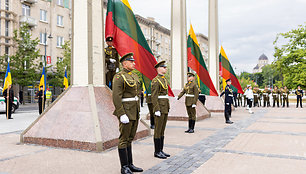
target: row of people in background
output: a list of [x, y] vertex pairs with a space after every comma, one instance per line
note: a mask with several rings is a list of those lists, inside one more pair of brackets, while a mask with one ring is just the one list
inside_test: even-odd
[[[248, 84], [247, 88], [245, 88], [244, 93], [245, 94], [235, 93], [234, 91], [234, 105], [235, 107], [239, 106], [250, 107], [247, 95], [250, 97], [250, 95], [252, 95], [253, 101], [252, 99], [252, 103], [253, 107], [261, 107], [259, 106], [267, 107], [271, 107], [271, 103], [272, 103], [272, 107], [281, 107], [279, 106], [285, 107], [289, 107], [289, 96], [290, 92], [287, 88], [286, 86], [283, 88], [277, 89], [279, 88], [275, 86], [273, 90], [268, 89], [266, 86], [264, 90], [260, 90], [256, 85], [253, 90], [250, 84], [249, 86]], [[302, 109], [302, 104], [303, 90], [298, 85], [298, 89], [293, 93], [296, 95], [297, 99], [297, 103], [296, 107], [300, 106]], [[249, 94], [250, 92], [249, 91], [252, 90], [252, 94]], [[270, 98], [272, 98], [272, 102], [270, 102]], [[245, 93], [247, 91], [249, 92]]]

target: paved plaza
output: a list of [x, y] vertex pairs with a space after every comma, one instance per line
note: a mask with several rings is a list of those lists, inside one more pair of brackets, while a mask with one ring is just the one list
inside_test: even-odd
[[[296, 108], [292, 104], [290, 108], [254, 108], [255, 113], [251, 115], [243, 108], [236, 109], [232, 114], [232, 119], [235, 123], [231, 125], [224, 124], [224, 120], [223, 113], [212, 113], [211, 118], [196, 122], [195, 134], [188, 134], [184, 133], [187, 127], [187, 122], [179, 121], [169, 121], [166, 130], [164, 151], [173, 155], [166, 160], [157, 159], [153, 157], [153, 140], [152, 136], [139, 140], [134, 142], [133, 147], [134, 165], [144, 168], [144, 174], [176, 173], [211, 174], [233, 174], [290, 173], [294, 174], [305, 173], [306, 169], [306, 109]], [[20, 134], [28, 125], [38, 117], [38, 112], [35, 110], [21, 108], [13, 116], [14, 120], [5, 120], [5, 114], [0, 114], [0, 174], [63, 174], [89, 173], [96, 174], [118, 174], [120, 170], [120, 164], [116, 147], [100, 153], [49, 147], [44, 146], [19, 144]], [[147, 113], [146, 104], [141, 113], [143, 119]], [[146, 119], [145, 122], [150, 123]]]

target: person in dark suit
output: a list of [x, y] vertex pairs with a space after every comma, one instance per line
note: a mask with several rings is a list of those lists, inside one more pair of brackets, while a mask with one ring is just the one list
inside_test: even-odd
[[220, 97], [225, 94], [225, 109], [224, 113], [226, 122], [226, 124], [231, 124], [234, 122], [230, 121], [231, 113], [231, 106], [233, 103], [233, 91], [230, 86], [231, 85], [231, 81], [232, 80], [228, 79], [226, 81], [227, 84], [224, 91], [221, 93]]
[[[40, 89], [38, 93], [37, 94], [38, 99], [39, 113], [40, 114], [44, 111], [45, 107], [46, 95], [44, 93], [43, 86], [40, 86]], [[43, 101], [44, 99], [44, 103]]]
[[11, 117], [13, 104], [14, 98], [14, 92], [11, 85], [9, 85], [7, 89], [5, 89], [3, 93], [3, 97], [5, 98], [6, 107], [6, 111], [7, 119], [14, 119]]

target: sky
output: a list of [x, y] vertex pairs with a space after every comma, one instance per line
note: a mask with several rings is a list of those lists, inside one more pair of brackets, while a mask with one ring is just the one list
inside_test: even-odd
[[[253, 67], [257, 64], [259, 56], [264, 53], [269, 59], [270, 64], [274, 59], [273, 55], [274, 51], [273, 41], [275, 40], [277, 34], [289, 31], [296, 28], [300, 25], [305, 24], [306, 20], [306, 0], [219, 0], [219, 42], [223, 47], [231, 63], [237, 74], [243, 71], [252, 72]], [[156, 22], [169, 29], [171, 25], [171, 0], [128, 0], [135, 14], [138, 14], [144, 17], [154, 17]], [[208, 0], [186, 0], [187, 12], [187, 33], [191, 22], [195, 32], [208, 35]]]

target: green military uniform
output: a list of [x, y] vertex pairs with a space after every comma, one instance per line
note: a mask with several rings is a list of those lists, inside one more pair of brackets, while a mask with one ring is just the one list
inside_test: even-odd
[[[137, 129], [138, 125], [140, 108], [139, 97], [139, 93], [141, 90], [141, 84], [136, 74], [124, 68], [123, 70], [115, 75], [113, 79], [113, 102], [116, 110], [112, 113], [120, 119], [119, 128], [120, 133], [118, 149], [120, 158], [121, 166], [121, 173], [129, 173], [129, 171], [143, 171], [143, 170], [134, 166], [132, 162], [132, 153], [131, 144], [136, 134]], [[120, 62], [127, 60], [134, 61], [132, 53], [128, 53], [120, 59]], [[129, 117], [128, 118], [129, 123], [124, 123], [120, 118], [125, 116]]]
[[[105, 59], [107, 71], [106, 72], [106, 85], [110, 87], [112, 90], [112, 85], [111, 83], [113, 78], [116, 73], [116, 69], [119, 68], [119, 55], [116, 49], [113, 47], [112, 47], [109, 46], [104, 49], [105, 53]], [[111, 62], [111, 58], [112, 59], [116, 60], [116, 62]]]
[[243, 94], [239, 93], [237, 95], [238, 102], [238, 106], [242, 107], [242, 95]]
[[155, 120], [154, 116], [153, 107], [151, 96], [151, 94], [147, 94], [146, 97], [146, 102], [148, 106], [150, 117], [150, 125], [151, 129], [154, 129], [155, 125], [154, 127], [155, 124], [154, 123], [154, 118]]
[[254, 101], [254, 108], [257, 104], [258, 106], [258, 89], [253, 89]]
[[269, 99], [270, 101], [269, 94], [272, 92], [268, 89], [264, 89], [262, 92], [264, 103], [264, 105], [262, 106], [267, 107], [265, 106], [269, 107], [270, 106], [269, 102], [270, 104]]
[[279, 97], [280, 91], [278, 89], [274, 89], [272, 92], [273, 102], [273, 107], [275, 107], [275, 103], [277, 103], [277, 107], [279, 107]]
[[[168, 115], [170, 108], [169, 100], [168, 95], [168, 82], [164, 75], [159, 74], [152, 80], [151, 85], [151, 96], [153, 107], [153, 111], [155, 115], [155, 119], [154, 124], [155, 122], [154, 135], [154, 142], [155, 150], [154, 155], [155, 157], [165, 159], [165, 158], [170, 156], [170, 155], [163, 152], [164, 140], [164, 134], [166, 126]], [[155, 65], [155, 68], [164, 67], [166, 67], [165, 62], [166, 61], [161, 61]], [[155, 113], [159, 111], [160, 116]]]
[[283, 106], [284, 108], [286, 103], [287, 107], [289, 107], [289, 90], [287, 89], [283, 89], [281, 92], [281, 94], [283, 98]]
[[262, 105], [261, 104], [262, 92], [258, 89], [257, 88], [258, 100], [258, 107]]
[[[197, 83], [194, 81], [190, 81], [188, 82], [187, 82], [181, 92], [178, 96], [178, 101], [185, 93], [186, 95], [185, 102], [186, 108], [189, 118], [189, 129], [186, 131], [184, 132], [189, 133], [193, 133], [194, 131], [194, 127], [196, 119], [196, 112], [195, 105], [197, 104], [199, 93], [199, 91]], [[190, 76], [194, 76], [194, 74], [190, 73], [187, 74], [193, 74]]]
[[247, 99], [245, 93], [246, 90], [244, 90], [243, 93], [244, 107], [246, 107], [247, 101]]

